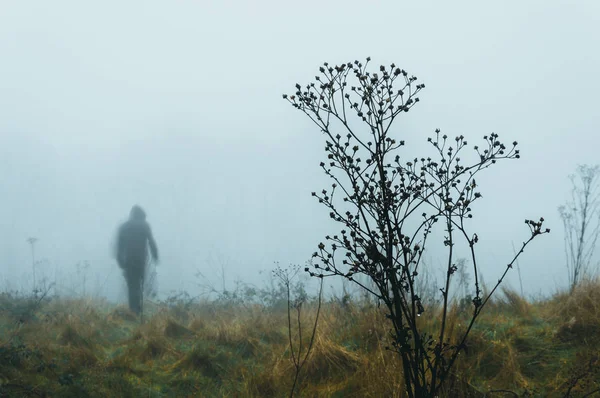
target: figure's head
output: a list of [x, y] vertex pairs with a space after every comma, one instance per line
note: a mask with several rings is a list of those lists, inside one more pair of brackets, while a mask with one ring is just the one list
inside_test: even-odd
[[139, 206], [138, 205], [134, 205], [131, 210], [130, 213], [130, 219], [133, 220], [144, 221], [146, 218], [146, 214], [144, 210]]

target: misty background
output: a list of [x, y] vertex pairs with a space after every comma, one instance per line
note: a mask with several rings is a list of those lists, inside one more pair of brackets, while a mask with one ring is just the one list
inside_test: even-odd
[[[304, 264], [326, 234], [339, 232], [340, 227], [330, 222], [327, 210], [309, 195], [330, 185], [317, 164], [324, 158], [324, 138], [317, 127], [280, 97], [295, 90], [294, 83], [310, 83], [324, 60], [334, 64], [372, 57], [372, 67], [394, 62], [426, 84], [416, 107], [398, 120], [394, 135], [407, 142], [400, 155], [410, 158], [430, 155], [425, 139], [438, 127], [451, 137], [463, 134], [472, 145], [494, 131], [507, 143], [518, 140], [522, 156], [519, 160], [501, 162], [478, 178], [483, 198], [474, 208], [474, 229], [480, 237], [479, 260], [486, 281], [495, 282], [517, 246], [530, 235], [523, 219], [544, 217], [552, 233], [536, 240], [519, 260], [526, 294], [546, 294], [567, 286], [562, 224], [556, 208], [569, 198], [569, 176], [579, 164], [598, 164], [598, 94], [600, 90], [600, 3], [593, 1], [422, 2], [390, 1], [208, 1], [54, 2], [3, 0], [0, 7], [0, 288], [31, 289], [31, 252], [27, 238], [36, 237], [37, 274], [71, 287], [81, 283], [76, 264], [88, 261], [87, 291], [121, 301], [125, 283], [110, 251], [117, 225], [126, 219], [132, 204], [145, 208], [162, 257], [157, 270], [161, 295], [183, 289], [193, 292], [200, 281], [195, 275], [199, 270], [219, 288], [221, 267], [230, 287], [236, 278], [262, 286], [274, 264]], [[443, 259], [430, 250], [427, 262], [439, 271]], [[517, 272], [511, 272], [507, 282], [518, 288]]]

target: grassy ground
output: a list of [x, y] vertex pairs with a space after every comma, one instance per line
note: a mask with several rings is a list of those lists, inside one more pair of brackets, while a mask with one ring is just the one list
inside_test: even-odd
[[[203, 303], [191, 305], [162, 305], [147, 303], [144, 325], [125, 309], [101, 301], [54, 299], [36, 306], [32, 301], [0, 294], [0, 396], [71, 397], [288, 397], [294, 374], [294, 367], [290, 359], [287, 313], [284, 308], [267, 308], [258, 305]], [[445, 395], [455, 397], [499, 397], [516, 395], [493, 390], [509, 390], [521, 396], [564, 397], [572, 384], [571, 397], [581, 397], [600, 388], [600, 282], [589, 282], [571, 295], [564, 293], [532, 303], [509, 290], [486, 309], [468, 341], [468, 347], [457, 364], [454, 385]], [[313, 349], [300, 377], [300, 395], [310, 397], [403, 397], [401, 366], [395, 355], [386, 350], [388, 328], [383, 311], [371, 304], [330, 302], [324, 303]], [[316, 312], [312, 305], [302, 311], [304, 351], [311, 332], [311, 325]], [[457, 306], [451, 317], [451, 326], [456, 336], [464, 328], [464, 315]], [[294, 326], [293, 339], [297, 347], [298, 337]], [[434, 316], [424, 322], [437, 322]]]

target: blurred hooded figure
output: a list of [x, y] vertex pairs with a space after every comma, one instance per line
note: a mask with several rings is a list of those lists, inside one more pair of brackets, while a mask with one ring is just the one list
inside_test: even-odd
[[139, 315], [142, 308], [143, 292], [142, 287], [149, 258], [148, 255], [148, 247], [154, 261], [158, 262], [158, 250], [149, 225], [146, 221], [146, 215], [143, 209], [136, 205], [131, 208], [129, 220], [122, 224], [118, 229], [116, 247], [116, 259], [120, 268], [123, 269], [128, 288], [129, 307], [135, 313]]

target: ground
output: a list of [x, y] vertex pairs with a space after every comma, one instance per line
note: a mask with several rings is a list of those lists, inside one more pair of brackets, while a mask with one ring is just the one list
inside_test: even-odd
[[[287, 312], [285, 302], [269, 306], [246, 303], [242, 300], [192, 303], [183, 301], [147, 302], [143, 323], [125, 308], [101, 300], [56, 298], [39, 300], [5, 293], [0, 295], [0, 397], [141, 397], [288, 397], [295, 373], [290, 353]], [[473, 330], [455, 369], [453, 380], [444, 395], [453, 397], [534, 396], [580, 397], [600, 392], [600, 283], [588, 282], [572, 294], [558, 293], [546, 299], [528, 301], [509, 289], [490, 304]], [[316, 397], [403, 397], [402, 371], [397, 356], [386, 349], [389, 328], [382, 309], [364, 300], [330, 300], [323, 303], [312, 350], [300, 373], [299, 396]], [[304, 353], [311, 337], [316, 307], [315, 302], [306, 304], [301, 313], [301, 321]], [[456, 306], [450, 318], [453, 337], [465, 329], [465, 320], [471, 310], [466, 303]], [[292, 311], [292, 339], [295, 351], [299, 350], [296, 313]], [[424, 320], [434, 325], [437, 320], [433, 313]]]

